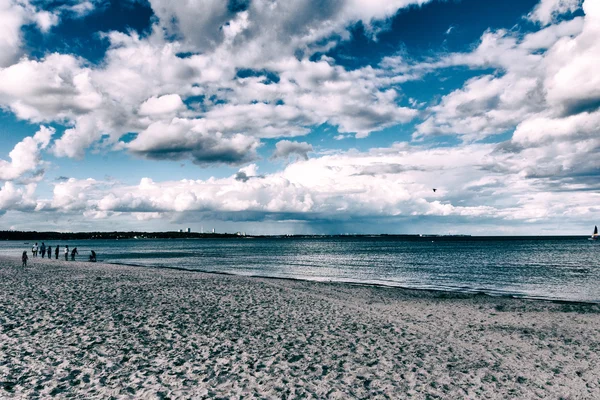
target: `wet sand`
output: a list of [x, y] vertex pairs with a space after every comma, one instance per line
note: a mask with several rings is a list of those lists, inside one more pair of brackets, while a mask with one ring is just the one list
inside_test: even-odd
[[532, 398], [600, 399], [600, 306], [557, 303], [386, 288], [232, 276], [183, 271], [52, 260], [30, 259], [30, 266], [22, 269], [18, 258], [0, 257], [0, 398], [221, 398], [467, 398], [528, 399]]

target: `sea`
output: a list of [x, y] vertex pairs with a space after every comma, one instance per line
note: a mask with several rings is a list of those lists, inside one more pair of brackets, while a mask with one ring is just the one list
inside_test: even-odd
[[[78, 247], [78, 260], [87, 260], [91, 250], [95, 250], [99, 261], [151, 268], [173, 268], [252, 276], [284, 278], [317, 281], [326, 281], [469, 293], [566, 301], [600, 303], [600, 243], [593, 242], [584, 237], [492, 237], [337, 236], [333, 237], [258, 237], [179, 239], [153, 239], [46, 241], [46, 245]], [[26, 249], [30, 255], [32, 242], [16, 241], [0, 241], [0, 254], [19, 255]]]

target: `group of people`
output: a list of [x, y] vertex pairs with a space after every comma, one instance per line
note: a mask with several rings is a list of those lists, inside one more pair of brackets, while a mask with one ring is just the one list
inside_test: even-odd
[[[40, 252], [41, 258], [43, 258], [47, 255], [48, 260], [52, 258], [52, 246], [46, 246], [43, 241], [39, 247], [37, 241], [32, 247], [32, 257], [36, 258]], [[69, 253], [72, 261], [75, 261], [75, 256], [79, 254], [76, 246], [71, 250], [69, 250], [69, 246], [67, 244], [63, 250], [65, 261], [69, 261]], [[27, 265], [28, 258], [27, 251], [23, 251], [22, 258], [23, 266]], [[61, 251], [59, 245], [56, 245], [54, 249], [55, 258], [58, 259]], [[96, 255], [95, 251], [91, 250], [91, 254], [88, 261], [96, 262]]]

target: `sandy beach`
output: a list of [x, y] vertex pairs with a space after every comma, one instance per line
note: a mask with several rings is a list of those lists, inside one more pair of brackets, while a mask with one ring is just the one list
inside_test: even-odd
[[600, 399], [600, 306], [557, 303], [373, 287], [232, 276], [183, 271], [52, 260], [30, 259], [30, 265], [23, 270], [17, 258], [1, 257], [0, 262], [0, 398], [235, 398], [511, 398]]

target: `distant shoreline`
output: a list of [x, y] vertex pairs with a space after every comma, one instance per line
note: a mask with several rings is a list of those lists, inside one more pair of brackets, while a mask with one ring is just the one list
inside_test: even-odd
[[0, 231], [0, 240], [117, 240], [170, 239], [236, 239], [259, 238], [271, 239], [292, 238], [379, 238], [415, 240], [429, 240], [433, 239], [448, 240], [499, 240], [503, 239], [510, 240], [582, 239], [588, 237], [587, 235], [536, 235], [526, 236], [522, 235], [508, 236], [483, 236], [460, 234], [453, 235], [421, 234], [342, 234], [320, 235], [297, 234], [279, 235], [252, 235], [239, 232], [233, 233], [210, 233], [165, 231], [167, 232], [123, 232], [119, 231], [109, 232], [63, 232], [45, 231], [41, 232], [35, 231]]

